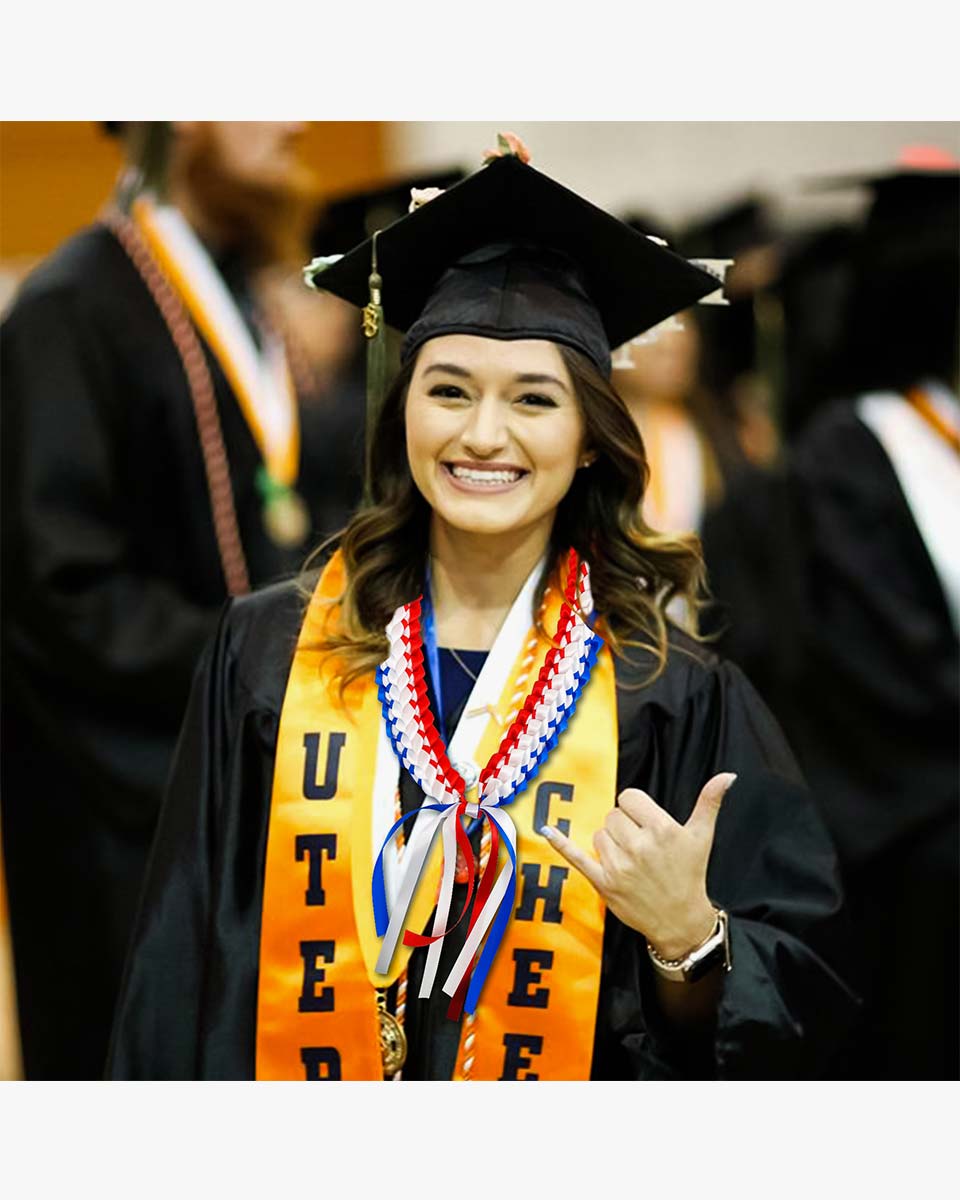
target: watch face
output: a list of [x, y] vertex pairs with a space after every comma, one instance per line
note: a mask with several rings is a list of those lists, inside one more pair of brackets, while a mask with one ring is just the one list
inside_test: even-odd
[[685, 979], [690, 982], [694, 982], [701, 978], [716, 967], [725, 963], [726, 959], [725, 944], [721, 938], [712, 946], [684, 972]]

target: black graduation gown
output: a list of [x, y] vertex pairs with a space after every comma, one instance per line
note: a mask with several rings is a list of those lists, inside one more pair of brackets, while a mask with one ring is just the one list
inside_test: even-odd
[[[620, 740], [618, 786], [641, 786], [678, 819], [686, 820], [705, 780], [722, 769], [740, 773], [720, 812], [708, 881], [711, 898], [730, 912], [734, 968], [725, 978], [716, 1030], [697, 1038], [673, 1034], [658, 1011], [653, 977], [642, 938], [608, 914], [592, 1073], [594, 1078], [815, 1076], [824, 1072], [856, 1002], [844, 978], [846, 950], [835, 852], [777, 726], [742, 674], [677, 634], [666, 671], [654, 684], [639, 690], [618, 689]], [[122, 992], [107, 1072], [113, 1078], [253, 1078], [262, 886], [279, 715], [303, 605], [289, 584], [231, 603], [196, 679], [161, 818]], [[449, 1039], [442, 1036], [447, 997], [414, 1002], [417, 950], [411, 960], [407, 1021], [412, 1047], [404, 1078], [449, 1078]], [[627, 685], [649, 671], [650, 661], [634, 650], [635, 667], [617, 666], [618, 683]]]
[[838, 846], [855, 925], [867, 963], [864, 1018], [852, 1045], [849, 1071], [863, 1078], [956, 1078], [959, 1068], [957, 947], [960, 942], [960, 833], [957, 820], [960, 773], [960, 649], [940, 582], [892, 465], [881, 444], [848, 403], [835, 403], [817, 416], [793, 448], [784, 473], [744, 481], [706, 521], [702, 537], [713, 590], [725, 606], [728, 629], [721, 646], [750, 674], [786, 731]]
[[[3, 757], [3, 830], [27, 1078], [100, 1078], [117, 987], [163, 786], [198, 656], [214, 628], [225, 594], [194, 413], [181, 361], [153, 299], [112, 233], [96, 225], [69, 240], [27, 279], [2, 328]], [[218, 362], [208, 353], [244, 549], [253, 584], [292, 574], [320, 534], [330, 532], [317, 498], [341, 461], [360, 457], [361, 445], [319, 429], [303, 439], [301, 477], [314, 504], [315, 527], [303, 550], [280, 550], [265, 536], [255, 479], [261, 456]]]

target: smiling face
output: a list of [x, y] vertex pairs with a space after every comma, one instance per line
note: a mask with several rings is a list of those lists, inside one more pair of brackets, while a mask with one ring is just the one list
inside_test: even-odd
[[507, 341], [455, 334], [431, 339], [420, 349], [408, 391], [405, 410], [407, 452], [412, 478], [439, 521], [460, 532], [491, 535], [542, 528], [548, 533], [558, 506], [585, 457], [583, 449], [585, 425], [572, 380], [556, 344], [538, 340]]

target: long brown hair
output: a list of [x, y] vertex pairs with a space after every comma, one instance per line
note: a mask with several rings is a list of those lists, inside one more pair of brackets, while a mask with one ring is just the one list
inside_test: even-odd
[[[650, 682], [664, 670], [668, 651], [668, 603], [678, 596], [683, 602], [686, 629], [693, 635], [706, 582], [699, 540], [694, 534], [659, 534], [642, 520], [641, 505], [649, 473], [643, 441], [625, 405], [610, 382], [579, 351], [560, 345], [559, 349], [573, 382], [585, 422], [585, 446], [597, 456], [592, 466], [579, 470], [556, 512], [545, 572], [538, 585], [534, 609], [538, 609], [559, 557], [571, 546], [590, 563], [592, 594], [612, 651], [624, 658], [626, 646], [643, 647], [652, 653], [657, 663], [645, 682]], [[431, 510], [412, 480], [407, 459], [404, 410], [415, 359], [403, 366], [387, 395], [375, 429], [371, 456], [372, 504], [357, 512], [343, 531], [318, 549], [314, 561], [337, 540], [343, 556], [347, 583], [336, 603], [342, 608], [338, 629], [328, 631], [319, 649], [336, 654], [344, 665], [340, 686], [374, 670], [388, 650], [384, 629], [397, 608], [424, 590]]]

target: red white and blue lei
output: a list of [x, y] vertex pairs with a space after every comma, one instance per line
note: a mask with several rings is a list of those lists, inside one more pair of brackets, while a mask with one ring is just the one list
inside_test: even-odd
[[[378, 692], [388, 737], [400, 761], [424, 793], [424, 805], [396, 821], [384, 841], [373, 871], [373, 904], [377, 933], [383, 940], [376, 971], [386, 974], [402, 932], [404, 945], [429, 947], [419, 995], [429, 997], [437, 973], [442, 939], [470, 911], [467, 940], [442, 988], [451, 998], [449, 1016], [475, 1012], [479, 994], [514, 907], [516, 879], [516, 829], [505, 808], [528, 787], [571, 719], [603, 642], [594, 629], [588, 565], [570, 550], [564, 596], [554, 642], [532, 688], [492, 758], [476, 778], [465, 779], [452, 765], [429, 703], [425, 674], [420, 598], [398, 608], [387, 628], [389, 654], [377, 671]], [[443, 831], [443, 871], [431, 936], [402, 929], [437, 830]], [[433, 830], [408, 846], [404, 876], [392, 910], [388, 913], [384, 882], [384, 852], [405, 821], [416, 815]], [[479, 881], [463, 817], [489, 821], [492, 850]], [[448, 926], [458, 844], [468, 864], [467, 898], [458, 920]], [[503, 837], [509, 857], [497, 875], [499, 838]], [[466, 798], [476, 788], [475, 800]]]

